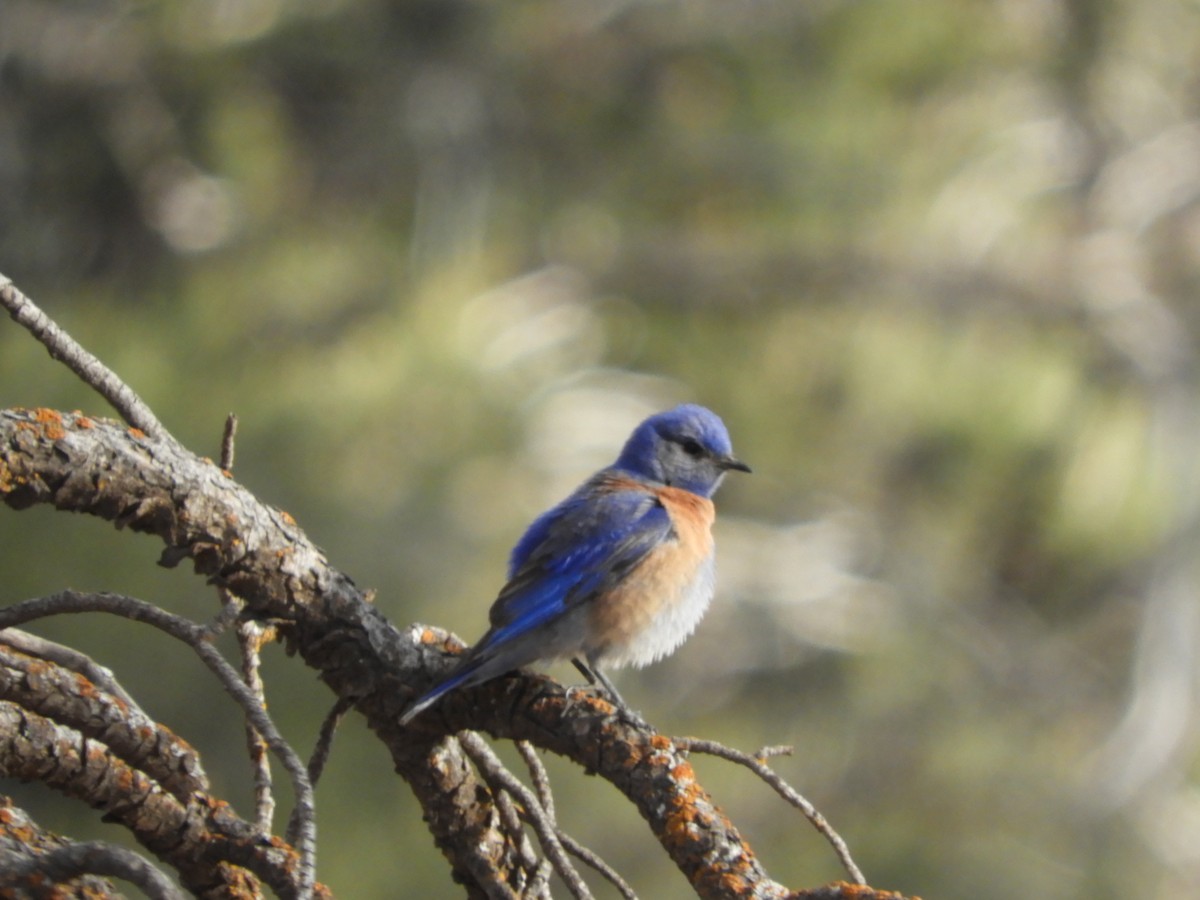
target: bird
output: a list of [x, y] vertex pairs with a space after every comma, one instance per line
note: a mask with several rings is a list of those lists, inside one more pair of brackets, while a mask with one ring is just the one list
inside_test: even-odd
[[749, 466], [734, 456], [728, 431], [717, 413], [696, 404], [683, 404], [648, 417], [635, 428], [613, 464], [595, 473], [569, 496], [534, 520], [511, 551], [507, 580], [490, 609], [488, 630], [444, 679], [408, 707], [399, 720], [403, 726], [452, 691], [476, 685], [538, 661], [570, 660], [590, 684], [600, 683], [617, 708], [639, 722], [605, 673], [605, 669], [648, 665], [674, 652], [696, 628], [714, 594], [713, 497], [728, 471], [752, 472]]

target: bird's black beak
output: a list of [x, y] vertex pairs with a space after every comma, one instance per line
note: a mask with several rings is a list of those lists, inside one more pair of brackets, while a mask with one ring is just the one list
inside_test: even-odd
[[717, 465], [723, 470], [735, 470], [747, 473], [752, 473], [751, 467], [747, 464], [730, 455], [723, 455], [716, 458]]

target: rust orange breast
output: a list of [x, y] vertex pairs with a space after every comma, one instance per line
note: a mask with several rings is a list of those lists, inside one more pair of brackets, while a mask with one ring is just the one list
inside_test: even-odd
[[604, 597], [597, 598], [591, 613], [592, 647], [586, 648], [607, 666], [645, 665], [671, 652], [692, 631], [702, 615], [712, 594], [712, 564], [713, 542], [711, 530], [716, 513], [711, 500], [681, 489], [663, 486], [652, 491], [670, 517], [674, 534], [651, 553]]

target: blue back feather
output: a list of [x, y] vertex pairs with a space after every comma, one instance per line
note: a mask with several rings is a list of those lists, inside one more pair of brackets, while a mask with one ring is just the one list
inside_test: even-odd
[[486, 637], [486, 645], [494, 646], [560, 616], [568, 607], [609, 589], [671, 533], [672, 527], [668, 512], [659, 504], [648, 486], [645, 490], [607, 490], [602, 486], [611, 473], [606, 470], [589, 480], [579, 491], [534, 522], [514, 550], [510, 564], [510, 579], [491, 608], [490, 617], [492, 628]]

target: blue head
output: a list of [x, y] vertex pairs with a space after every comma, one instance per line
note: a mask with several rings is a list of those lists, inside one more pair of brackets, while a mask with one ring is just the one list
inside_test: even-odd
[[747, 465], [733, 456], [730, 438], [722, 420], [714, 413], [699, 405], [685, 404], [647, 418], [634, 431], [622, 451], [614, 467], [641, 477], [684, 489], [705, 497], [712, 497], [728, 470], [751, 471]]

